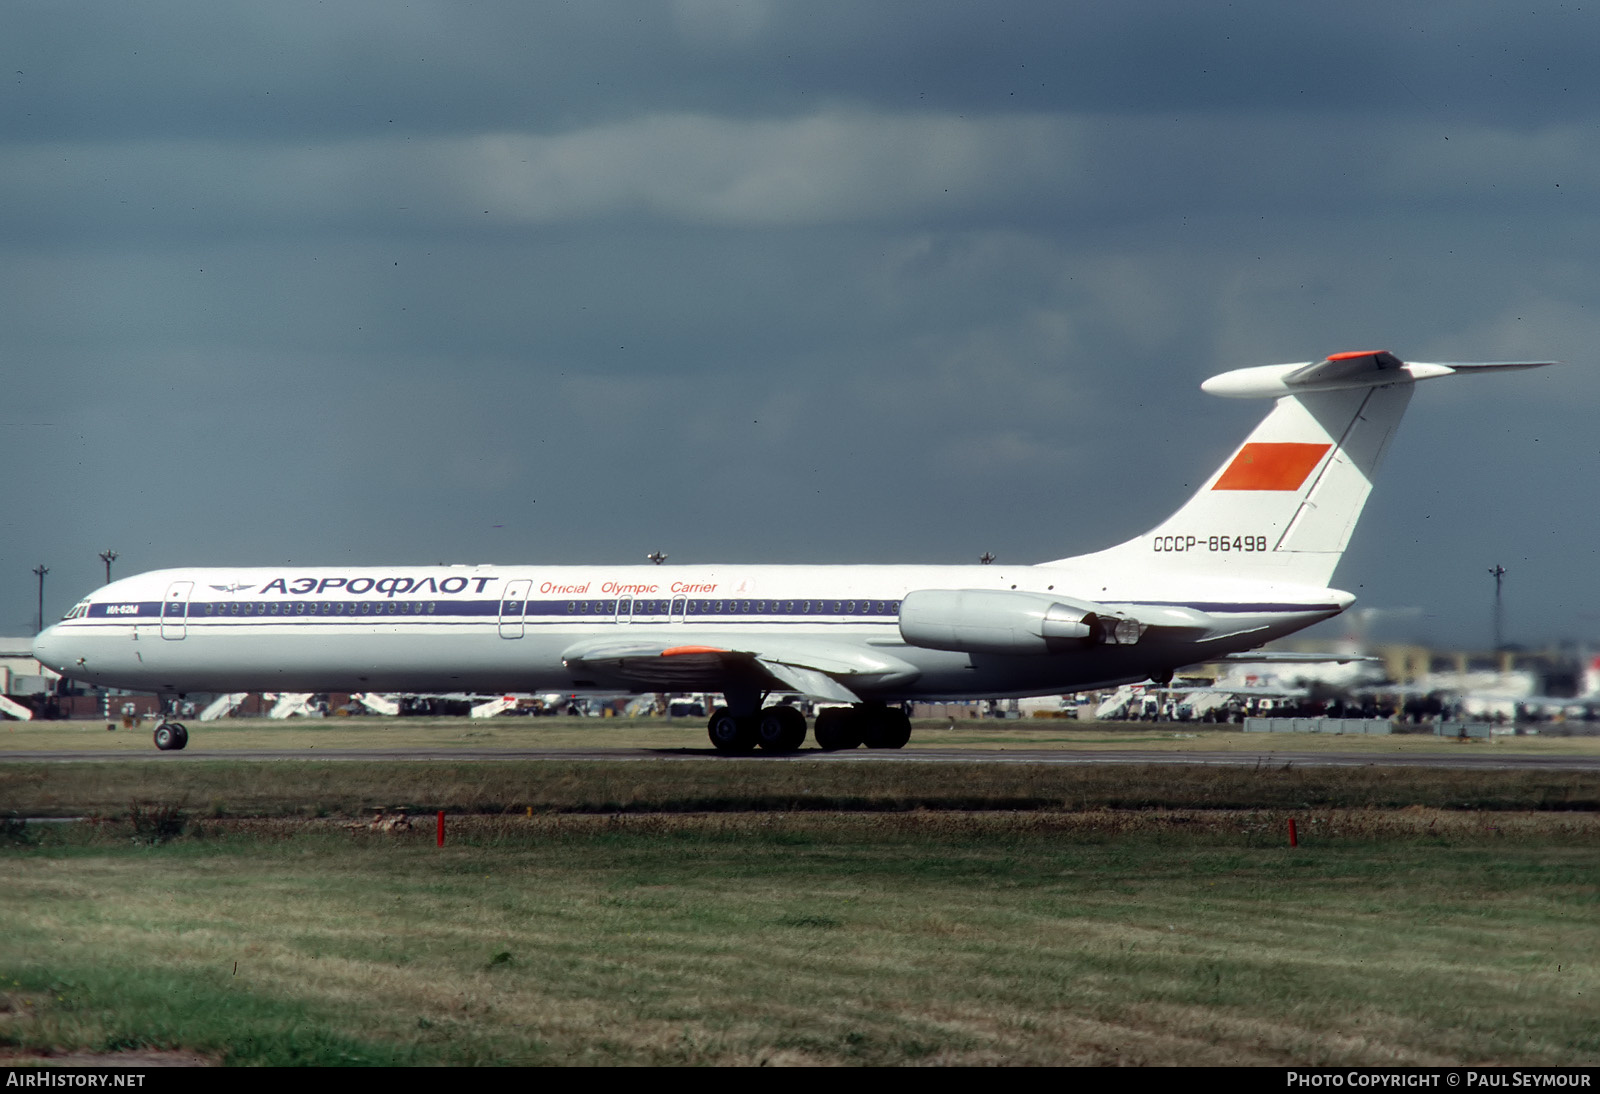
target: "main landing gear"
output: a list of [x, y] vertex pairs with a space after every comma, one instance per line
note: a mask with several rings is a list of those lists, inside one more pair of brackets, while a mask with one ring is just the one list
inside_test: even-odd
[[[727, 706], [716, 708], [708, 723], [708, 735], [714, 747], [723, 754], [749, 754], [759, 747], [766, 752], [794, 752], [804, 744], [807, 729], [805, 716], [792, 706], [767, 706], [752, 715], [734, 715]], [[814, 734], [818, 747], [824, 751], [851, 749], [861, 746], [878, 749], [900, 749], [909, 741], [911, 730], [910, 717], [902, 710], [880, 704], [860, 704], [847, 708], [826, 708], [816, 716]]]
[[910, 718], [902, 709], [877, 704], [863, 704], [845, 708], [826, 708], [817, 715], [814, 734], [819, 747], [825, 751], [852, 749], [862, 745], [872, 749], [899, 749], [905, 746], [911, 734]]
[[188, 742], [188, 733], [186, 727], [180, 723], [163, 721], [156, 728], [152, 736], [157, 750], [170, 751], [184, 750]]
[[719, 707], [714, 710], [708, 723], [708, 732], [711, 742], [719, 752], [734, 754], [749, 753], [757, 747], [774, 752], [793, 752], [803, 744], [807, 729], [805, 716], [796, 708], [787, 706], [769, 706], [752, 715], [736, 716], [726, 707]]

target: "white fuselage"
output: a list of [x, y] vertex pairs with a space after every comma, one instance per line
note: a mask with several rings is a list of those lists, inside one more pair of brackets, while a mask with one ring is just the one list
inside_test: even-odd
[[[799, 641], [823, 651], [845, 647], [889, 655], [915, 668], [855, 683], [857, 695], [874, 700], [999, 697], [1050, 694], [1133, 680], [1255, 646], [1338, 613], [1354, 598], [1336, 590], [1267, 582], [1131, 572], [1126, 566], [1083, 568], [1066, 561], [1045, 566], [500, 566], [202, 569], [158, 571], [120, 580], [97, 590], [37, 638], [38, 659], [65, 675], [94, 684], [168, 693], [256, 690], [291, 691], [486, 692], [601, 689], [676, 690], [569, 664], [565, 652], [580, 644], [609, 639], [761, 650]], [[1132, 610], [1179, 606], [1206, 614], [1216, 625], [1177, 640], [1153, 630], [1140, 642], [1017, 655], [919, 648], [904, 641], [899, 624], [900, 602], [917, 589], [1016, 590], [1122, 606]]]

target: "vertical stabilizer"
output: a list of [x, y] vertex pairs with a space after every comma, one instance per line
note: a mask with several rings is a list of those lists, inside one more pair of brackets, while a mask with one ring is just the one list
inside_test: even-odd
[[1416, 381], [1465, 372], [1534, 367], [1541, 363], [1497, 363], [1488, 365], [1404, 363], [1385, 351], [1337, 354], [1321, 362], [1242, 369], [1206, 381], [1207, 392], [1237, 397], [1277, 397], [1274, 408], [1244, 442], [1181, 509], [1151, 532], [1092, 556], [1058, 561], [1109, 563], [1136, 568], [1141, 572], [1244, 578], [1320, 586], [1327, 586], [1370, 492], [1378, 467], [1408, 404]]

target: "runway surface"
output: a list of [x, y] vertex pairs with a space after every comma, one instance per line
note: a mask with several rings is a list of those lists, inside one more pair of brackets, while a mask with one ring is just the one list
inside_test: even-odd
[[1183, 752], [1135, 750], [957, 749], [854, 750], [828, 753], [813, 749], [778, 755], [758, 753], [735, 757], [722, 756], [710, 748], [492, 749], [467, 748], [356, 749], [320, 748], [211, 750], [192, 749], [180, 752], [78, 751], [30, 751], [0, 752], [0, 763], [118, 762], [191, 763], [225, 760], [266, 761], [303, 760], [365, 762], [489, 762], [524, 761], [647, 762], [705, 760], [734, 763], [890, 763], [1116, 765], [1157, 764], [1266, 767], [1354, 767], [1377, 766], [1507, 770], [1600, 771], [1600, 755], [1561, 754], [1473, 753], [1320, 752], [1266, 751], [1259, 753], [1204, 751]]

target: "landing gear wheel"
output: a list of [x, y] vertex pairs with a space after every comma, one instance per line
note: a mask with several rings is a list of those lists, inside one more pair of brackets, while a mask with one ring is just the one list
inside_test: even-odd
[[155, 730], [153, 736], [154, 743], [158, 750], [167, 751], [181, 750], [186, 746], [188, 737], [186, 728], [178, 723], [168, 723], [162, 722]]
[[826, 752], [857, 748], [863, 741], [863, 727], [859, 709], [834, 707], [824, 709], [817, 714], [813, 729], [813, 735], [819, 748]]
[[775, 752], [792, 752], [798, 750], [804, 742], [806, 731], [806, 719], [800, 711], [791, 706], [773, 706], [764, 709], [759, 716], [756, 735], [758, 743], [762, 749]]
[[754, 716], [741, 718], [733, 716], [726, 707], [717, 707], [708, 722], [708, 735], [711, 742], [718, 751], [725, 754], [747, 754], [755, 748], [757, 743], [757, 720]]
[[864, 742], [870, 749], [901, 749], [908, 742], [911, 734], [911, 723], [908, 715], [900, 708], [867, 708], [861, 712], [866, 722]]

